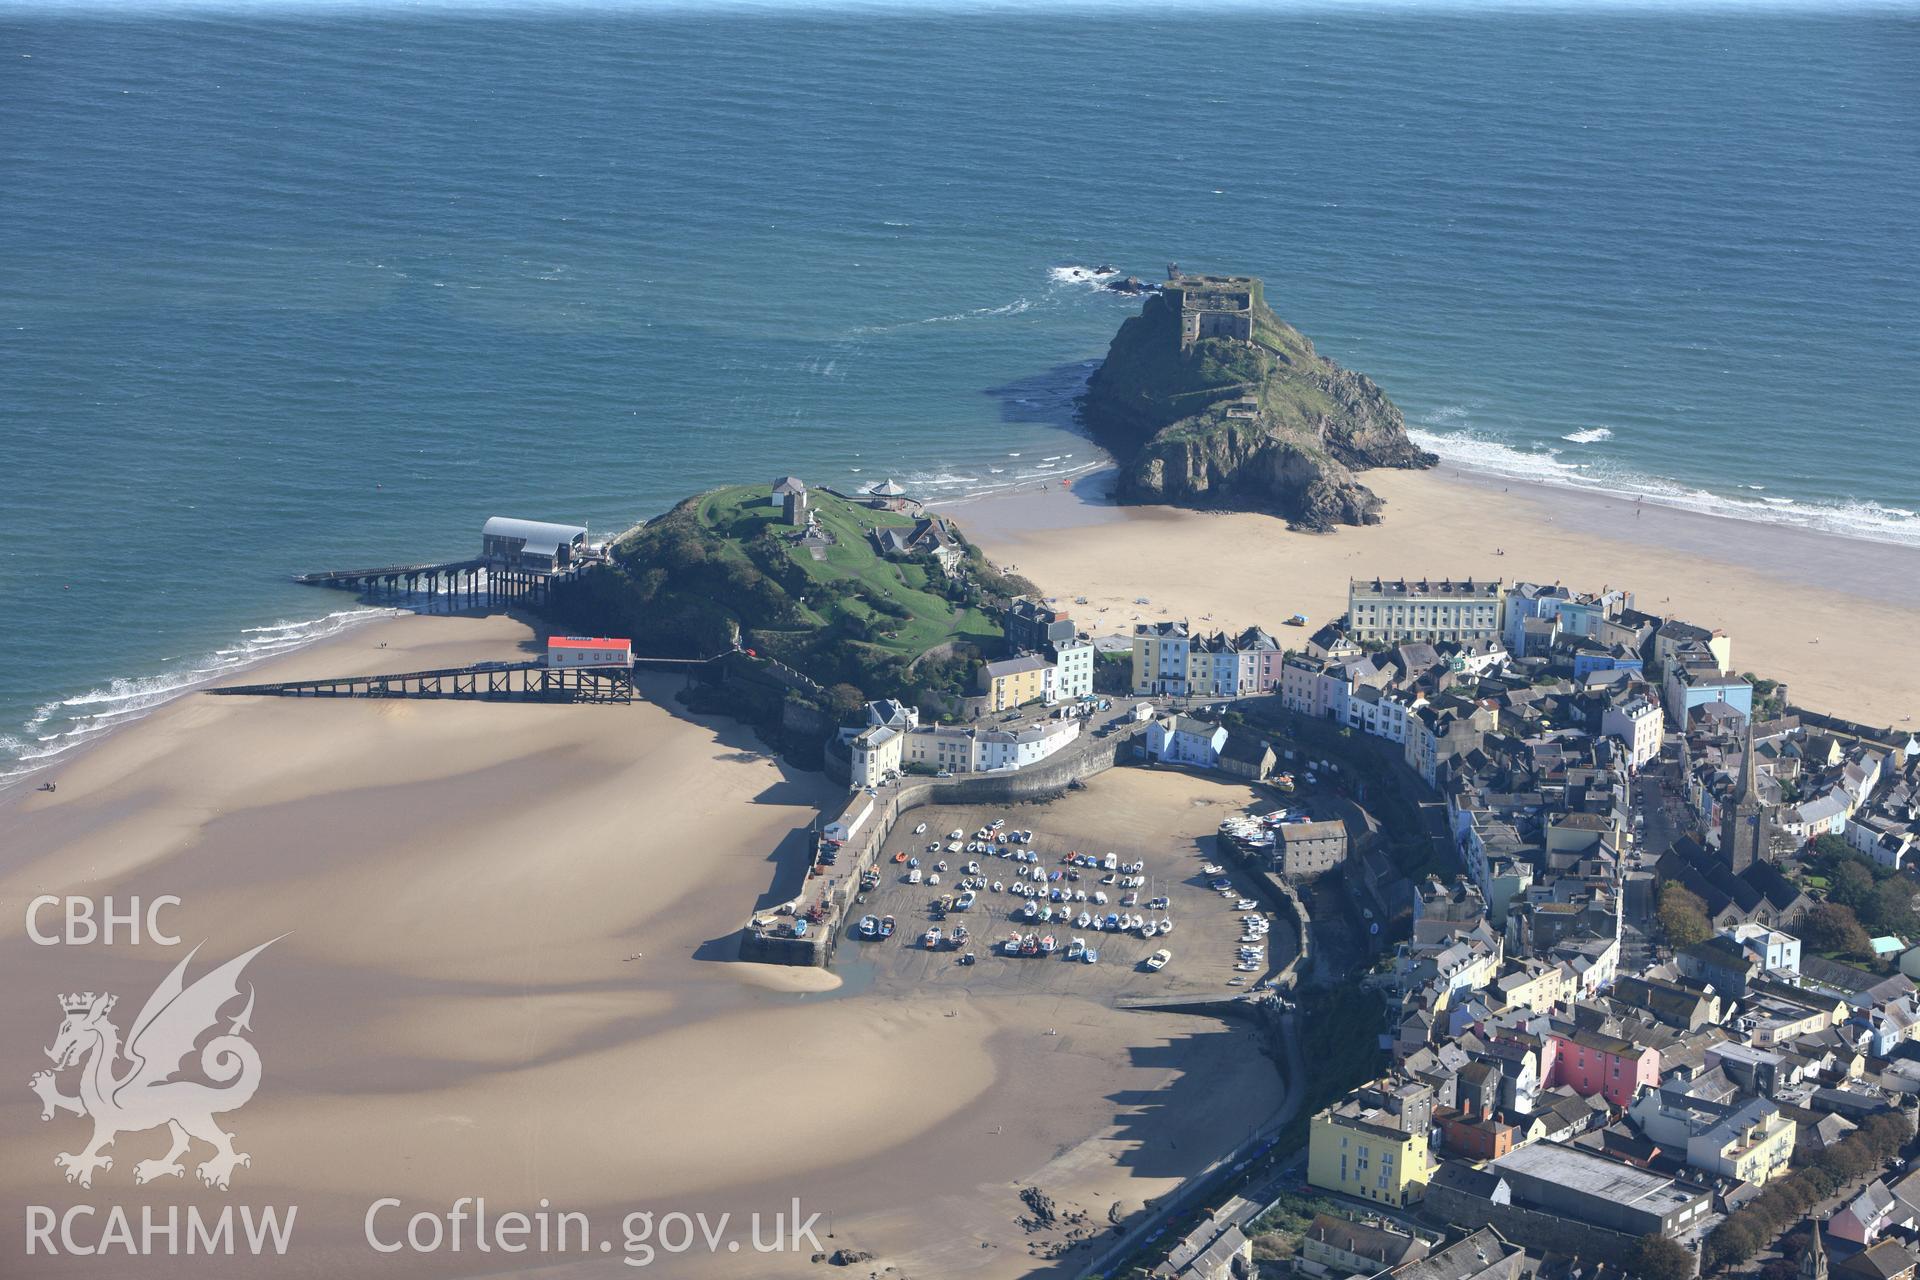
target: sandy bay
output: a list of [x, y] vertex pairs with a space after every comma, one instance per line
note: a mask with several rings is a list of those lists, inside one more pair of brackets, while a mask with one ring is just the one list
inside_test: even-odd
[[1491, 577], [1633, 590], [1639, 608], [1730, 632], [1736, 669], [1786, 681], [1795, 702], [1883, 727], [1920, 713], [1920, 671], [1900, 657], [1920, 630], [1920, 549], [1843, 538], [1805, 529], [1718, 517], [1591, 492], [1506, 481], [1445, 468], [1431, 472], [1367, 471], [1361, 478], [1386, 501], [1383, 523], [1322, 534], [1295, 532], [1269, 516], [1113, 505], [1107, 496], [1114, 473], [1096, 472], [1067, 487], [1034, 488], [943, 505], [993, 557], [1060, 597], [1083, 627], [1098, 635], [1130, 633], [1134, 622], [1184, 616], [1206, 630], [1264, 625], [1289, 644], [1300, 634], [1279, 625], [1298, 611], [1318, 625], [1345, 611], [1348, 577]]
[[[1102, 1214], [1116, 1201], [1134, 1207], [1235, 1142], [1280, 1100], [1278, 1075], [1244, 1033], [1203, 1018], [1124, 1012], [1070, 994], [839, 992], [830, 974], [727, 963], [728, 939], [750, 908], [787, 898], [804, 872], [803, 830], [837, 788], [772, 760], [741, 727], [669, 712], [672, 678], [631, 707], [231, 699], [193, 694], [75, 754], [52, 794], [18, 790], [0, 799], [0, 909], [7, 913], [0, 1026], [15, 1047], [16, 1105], [0, 1110], [0, 1187], [14, 1205], [299, 1205], [290, 1275], [622, 1274], [620, 1220], [630, 1209], [771, 1218], [799, 1197], [827, 1248], [860, 1246], [919, 1274], [999, 1276], [1032, 1272], [1015, 1184], [1043, 1177], [1052, 1193]], [[131, 1165], [165, 1149], [161, 1133], [125, 1134], [89, 1191], [64, 1184], [51, 1157], [84, 1143], [83, 1122], [67, 1114], [45, 1123], [25, 1086], [60, 1021], [56, 995], [76, 989], [117, 992], [121, 1027], [187, 946], [205, 941], [193, 973], [283, 933], [248, 972], [259, 993], [252, 1034], [265, 1063], [260, 1095], [225, 1120], [252, 1161], [227, 1194], [172, 1179], [136, 1188]], [[441, 1213], [461, 1196], [485, 1196], [494, 1214], [537, 1204], [584, 1211], [616, 1253], [521, 1263], [494, 1255], [375, 1256], [363, 1241], [363, 1215], [378, 1197]], [[247, 678], [401, 670], [519, 656], [535, 633], [512, 617], [406, 617], [372, 623], [248, 673]], [[18, 922], [38, 894], [183, 899], [165, 918], [185, 946], [32, 946]], [[1212, 782], [1114, 775], [1105, 794], [1147, 786], [1134, 805], [1164, 812], [1174, 834], [1215, 817], [1191, 807]], [[663, 1257], [665, 1274], [793, 1275], [792, 1256]], [[255, 1275], [247, 1259], [177, 1259], [144, 1266], [154, 1274]], [[115, 1260], [61, 1258], [58, 1275], [122, 1275]], [[20, 1258], [22, 1220], [0, 1222], [0, 1250]]]

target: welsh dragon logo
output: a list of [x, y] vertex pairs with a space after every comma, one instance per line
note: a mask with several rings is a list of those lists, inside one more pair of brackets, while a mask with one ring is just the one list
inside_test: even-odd
[[[123, 1039], [110, 1017], [118, 997], [90, 992], [61, 996], [64, 1018], [52, 1047], [45, 1050], [55, 1068], [36, 1072], [29, 1085], [42, 1101], [44, 1121], [63, 1111], [93, 1119], [92, 1139], [80, 1153], [63, 1152], [54, 1158], [68, 1181], [90, 1188], [95, 1170], [111, 1170], [114, 1159], [102, 1153], [122, 1134], [166, 1126], [172, 1145], [163, 1157], [138, 1161], [133, 1168], [136, 1185], [186, 1172], [181, 1160], [196, 1140], [212, 1146], [215, 1154], [197, 1166], [197, 1177], [208, 1186], [227, 1190], [236, 1166], [251, 1164], [249, 1155], [235, 1150], [232, 1136], [216, 1123], [213, 1116], [238, 1110], [252, 1098], [260, 1082], [261, 1064], [257, 1050], [241, 1033], [248, 1030], [255, 999], [251, 983], [245, 989], [246, 1004], [220, 1034], [221, 1010], [241, 996], [240, 977], [247, 964], [276, 938], [243, 954], [186, 985], [185, 972], [198, 946], [178, 963], [147, 1000]], [[212, 1084], [177, 1077], [207, 1031], [217, 1031], [198, 1051], [200, 1071]], [[77, 1067], [79, 1072], [77, 1096], [60, 1093], [57, 1075]]]

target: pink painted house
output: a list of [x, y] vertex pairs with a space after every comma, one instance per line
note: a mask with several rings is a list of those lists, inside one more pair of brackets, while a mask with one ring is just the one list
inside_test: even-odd
[[1568, 1086], [1584, 1098], [1599, 1094], [1615, 1107], [1628, 1108], [1641, 1089], [1657, 1087], [1660, 1079], [1660, 1055], [1656, 1048], [1639, 1046], [1624, 1040], [1583, 1030], [1567, 1032], [1552, 1031], [1548, 1037], [1550, 1065], [1545, 1076], [1545, 1087]]

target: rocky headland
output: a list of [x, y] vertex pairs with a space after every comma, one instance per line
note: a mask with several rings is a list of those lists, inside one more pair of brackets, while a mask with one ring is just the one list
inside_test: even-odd
[[1438, 461], [1409, 440], [1402, 414], [1373, 381], [1316, 353], [1310, 341], [1267, 308], [1259, 278], [1170, 274], [1168, 282], [1147, 297], [1140, 314], [1124, 322], [1081, 402], [1081, 418], [1098, 443], [1114, 454], [1122, 467], [1116, 495], [1121, 501], [1271, 512], [1304, 529], [1378, 523], [1383, 503], [1354, 473], [1373, 467], [1424, 468]]

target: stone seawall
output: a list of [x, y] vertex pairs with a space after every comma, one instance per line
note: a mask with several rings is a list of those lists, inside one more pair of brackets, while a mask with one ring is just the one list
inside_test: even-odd
[[830, 898], [828, 917], [805, 938], [782, 937], [755, 931], [750, 922], [741, 938], [739, 959], [773, 964], [825, 966], [831, 959], [849, 917], [861, 873], [880, 864], [896, 823], [911, 810], [930, 805], [988, 805], [1044, 800], [1060, 794], [1074, 783], [1111, 769], [1145, 732], [1145, 724], [1123, 724], [1103, 738], [1085, 736], [1047, 760], [1021, 770], [941, 779], [910, 777], [876, 792], [877, 810], [841, 851], [836, 866], [840, 878]]

